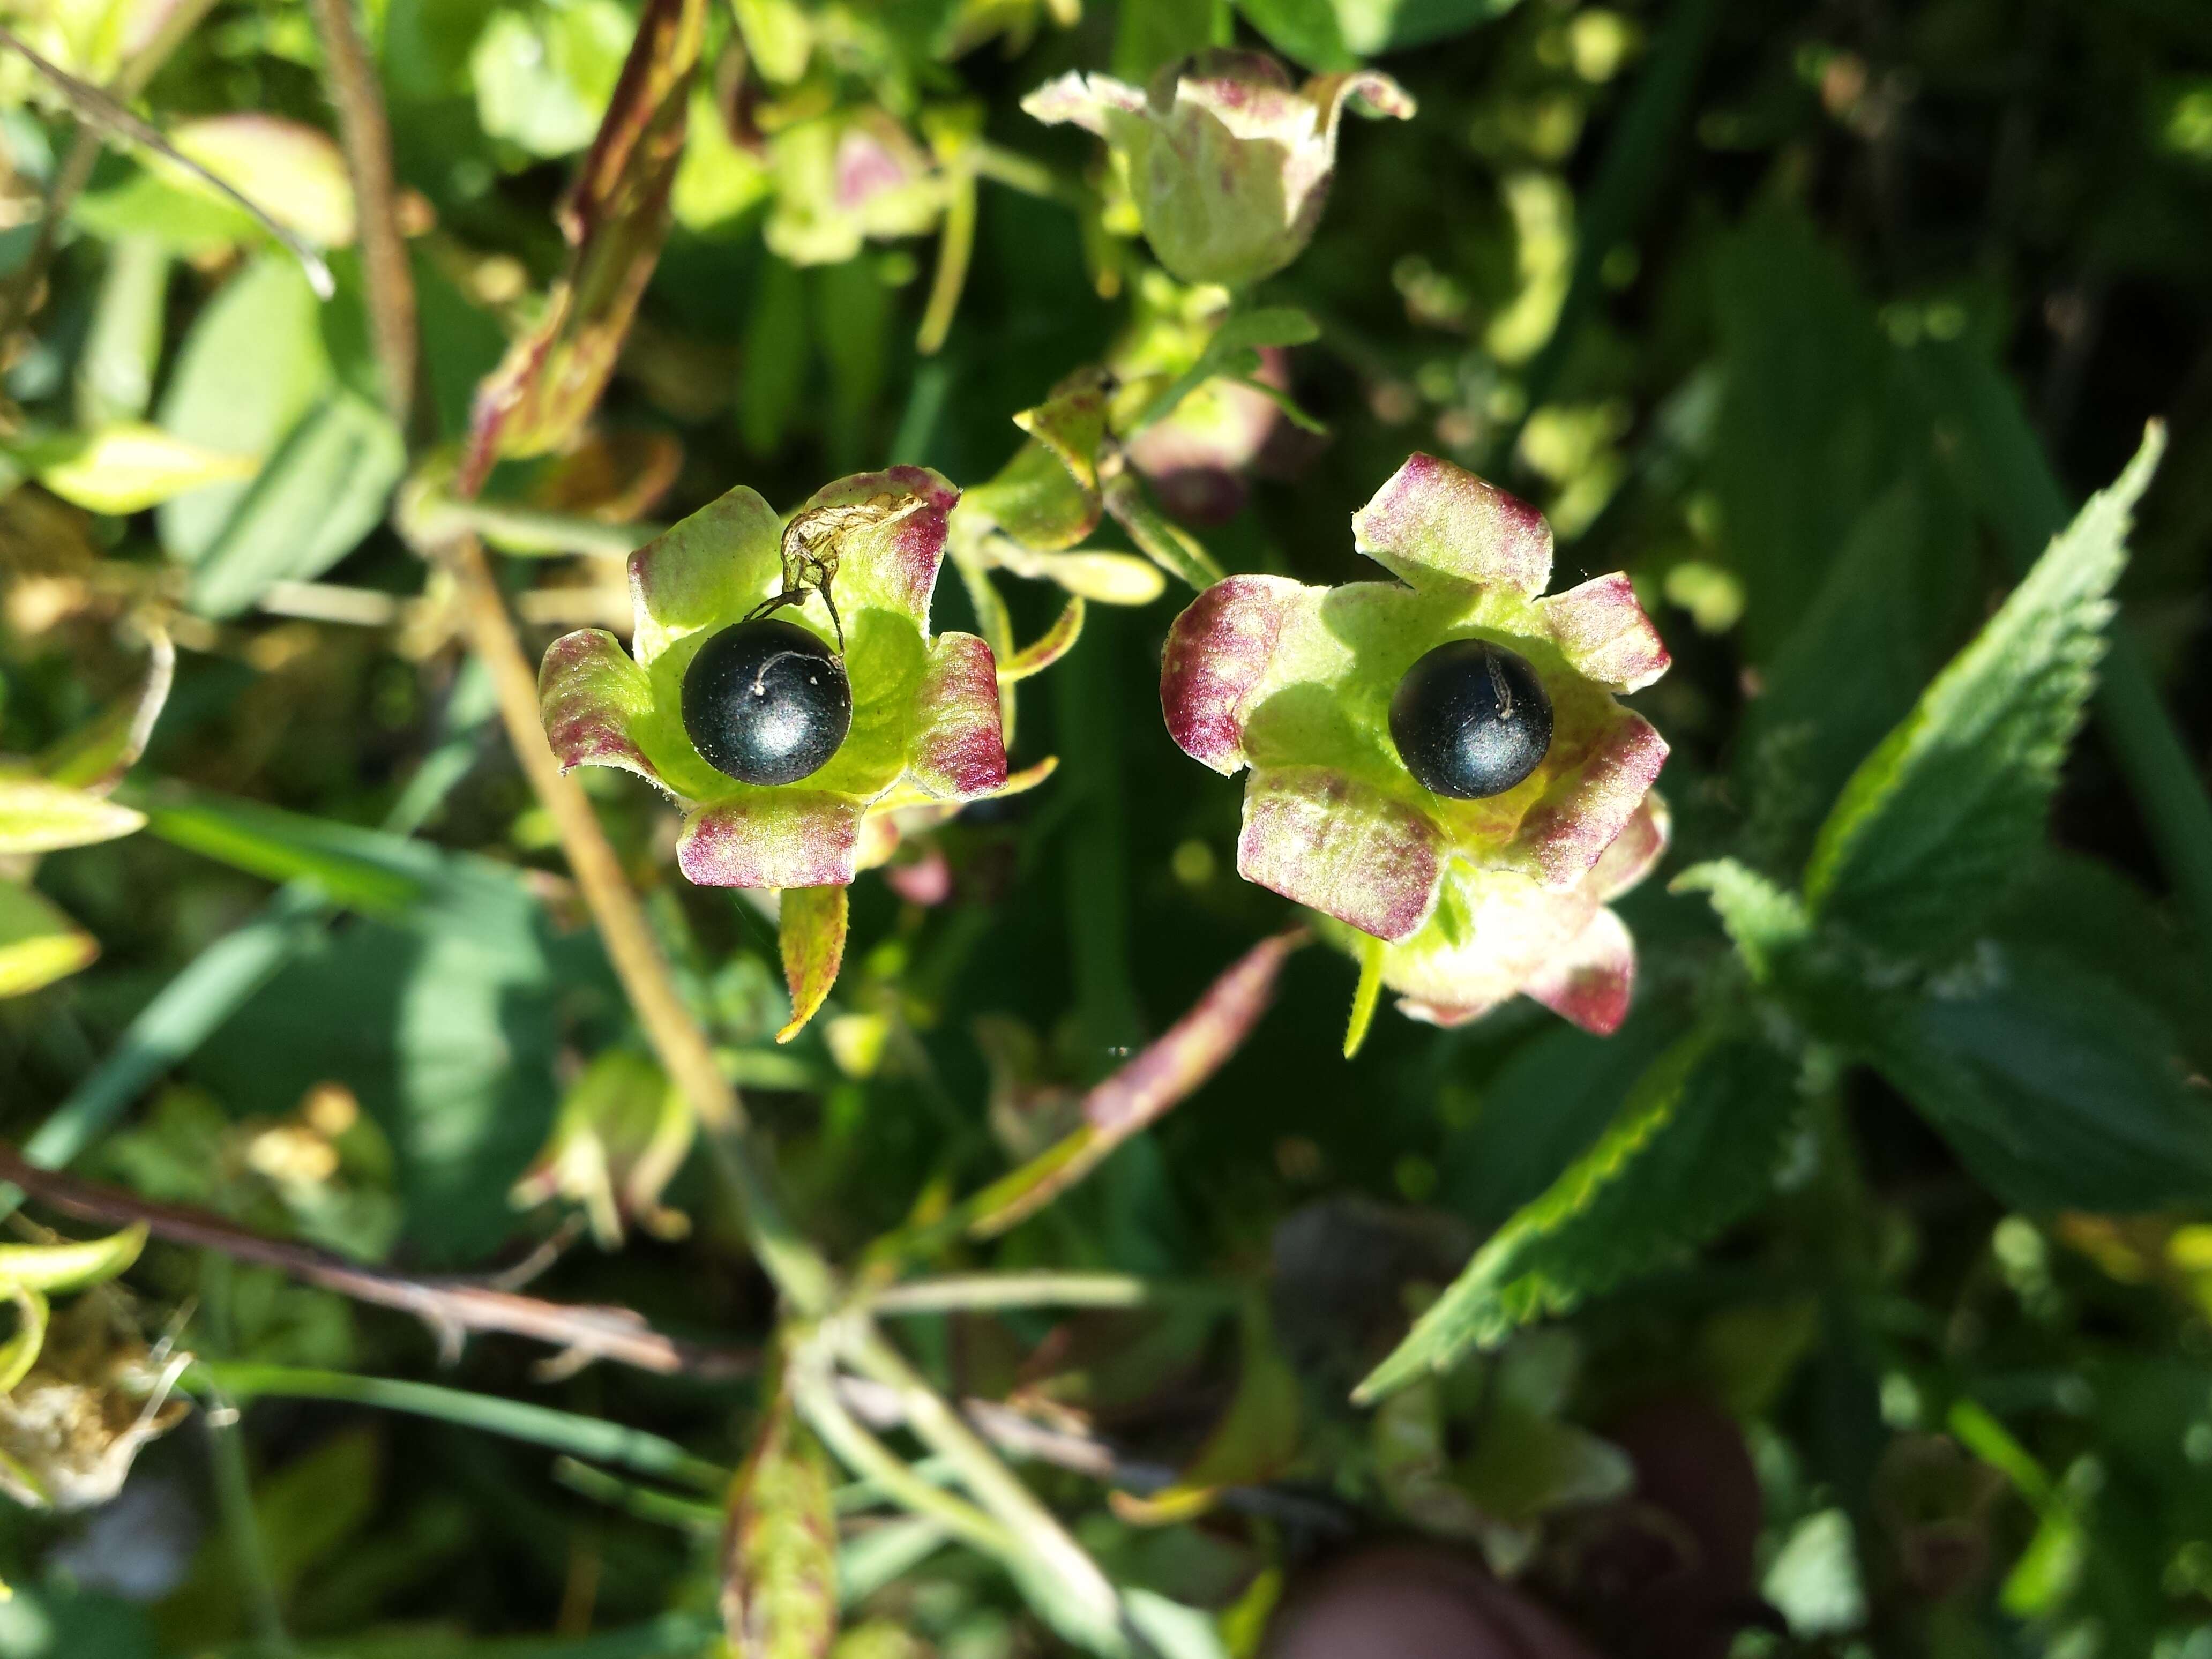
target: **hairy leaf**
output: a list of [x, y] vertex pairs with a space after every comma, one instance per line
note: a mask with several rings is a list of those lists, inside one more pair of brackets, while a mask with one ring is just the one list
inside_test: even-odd
[[1444, 1370], [1470, 1349], [1497, 1347], [1522, 1325], [1556, 1314], [1711, 1236], [1747, 1211], [1762, 1195], [1793, 1115], [1796, 1094], [1790, 1067], [1773, 1052], [1752, 1042], [1699, 1033], [1681, 1040], [1644, 1074], [1605, 1135], [1541, 1196], [1523, 1208], [1490, 1240], [1392, 1354], [1360, 1384], [1354, 1399], [1370, 1403], [1427, 1372]]
[[2148, 483], [2163, 447], [2162, 428], [2153, 428], [2118, 483], [2090, 501], [1977, 638], [1929, 686], [1911, 714], [1857, 769], [1819, 834], [1805, 884], [1815, 915], [1844, 922], [1874, 942], [1903, 955], [1932, 957], [1982, 917], [2038, 838], [2059, 767], [2085, 711], [2112, 607], [2107, 597], [2124, 562], [2131, 510]]
[[1869, 1006], [1856, 1024], [1859, 1050], [1926, 1115], [1974, 1175], [2006, 1202], [2033, 1212], [2070, 1208], [2124, 1214], [2212, 1199], [2212, 1099], [2190, 1081], [2192, 1068], [2172, 1026], [2111, 979], [2045, 948], [1992, 949], [1911, 1004]]

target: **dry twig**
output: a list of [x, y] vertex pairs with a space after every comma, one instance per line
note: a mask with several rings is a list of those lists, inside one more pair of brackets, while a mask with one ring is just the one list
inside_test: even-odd
[[417, 1316], [434, 1331], [447, 1358], [454, 1358], [470, 1332], [497, 1332], [544, 1342], [561, 1350], [563, 1359], [605, 1360], [662, 1374], [726, 1377], [750, 1373], [758, 1358], [753, 1352], [692, 1343], [653, 1329], [639, 1313], [617, 1305], [564, 1305], [468, 1279], [413, 1276], [355, 1263], [318, 1249], [263, 1235], [204, 1210], [151, 1201], [128, 1191], [33, 1165], [13, 1146], [0, 1142], [0, 1176], [54, 1210], [106, 1226], [143, 1223], [153, 1235], [179, 1245], [215, 1250], [232, 1259], [275, 1268], [307, 1284]]

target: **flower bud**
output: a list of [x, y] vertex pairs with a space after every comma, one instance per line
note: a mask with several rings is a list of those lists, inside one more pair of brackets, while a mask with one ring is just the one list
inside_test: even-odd
[[1334, 167], [1339, 120], [1347, 99], [1372, 114], [1410, 118], [1414, 102], [1392, 78], [1373, 70], [1318, 76], [1295, 88], [1280, 63], [1265, 54], [1214, 50], [1164, 67], [1144, 91], [1104, 76], [1070, 73], [1042, 87], [1024, 101], [1024, 111], [1048, 124], [1073, 123], [1107, 140], [1139, 210], [1145, 233], [1160, 262], [1182, 281], [1243, 287], [1276, 273], [1296, 258], [1314, 235]]

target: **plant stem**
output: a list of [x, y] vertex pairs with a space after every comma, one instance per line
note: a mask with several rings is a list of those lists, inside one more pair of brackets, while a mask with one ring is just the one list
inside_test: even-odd
[[1016, 1547], [1014, 1565], [1025, 1590], [1062, 1633], [1101, 1650], [1112, 1650], [1119, 1644], [1120, 1606], [1113, 1587], [1080, 1545], [979, 1436], [870, 1323], [856, 1321], [847, 1330], [843, 1357], [861, 1374], [896, 1392], [908, 1427], [924, 1444], [951, 1462], [971, 1495], [1007, 1533]]
[[969, 142], [970, 164], [975, 174], [1032, 197], [1073, 204], [1082, 202], [1085, 192], [1080, 185], [1064, 181], [1048, 165], [981, 139], [975, 139]]
[[538, 708], [535, 673], [524, 652], [482, 544], [471, 534], [445, 542], [434, 550], [457, 581], [466, 631], [492, 678], [511, 745], [538, 798], [555, 823], [564, 853], [623, 989], [663, 1066], [692, 1104], [761, 1264], [799, 1315], [819, 1317], [835, 1300], [835, 1278], [827, 1262], [789, 1225], [745, 1143], [746, 1119], [738, 1095], [721, 1070], [706, 1034], [685, 1006], [621, 864], [580, 784], [563, 772], [545, 740]]
[[[3, 347], [27, 313], [58, 243], [60, 226], [88, 180], [103, 144], [98, 127], [80, 117], [69, 149], [50, 188], [34, 241], [24, 263], [0, 295], [0, 347]], [[106, 89], [118, 102], [125, 102], [137, 96], [212, 8], [216, 0], [180, 0], [140, 51], [122, 65]]]
[[889, 1287], [866, 1299], [871, 1313], [905, 1315], [1035, 1306], [1127, 1308], [1187, 1301], [1211, 1303], [1233, 1301], [1233, 1294], [1224, 1287], [1194, 1282], [1148, 1279], [1134, 1274], [1108, 1273], [1040, 1272], [969, 1274], [920, 1279]]
[[914, 1513], [927, 1516], [972, 1546], [1001, 1559], [1018, 1552], [1015, 1541], [1004, 1528], [971, 1504], [933, 1485], [894, 1454], [854, 1418], [838, 1398], [826, 1352], [802, 1358], [793, 1367], [793, 1399], [799, 1412], [843, 1463]]
[[939, 258], [931, 291], [917, 336], [916, 349], [922, 356], [933, 356], [942, 348], [951, 325], [966, 280], [975, 236], [978, 206], [975, 179], [972, 166], [961, 166], [955, 176], [939, 235]]
[[610, 524], [592, 518], [452, 495], [431, 482], [417, 478], [402, 488], [398, 513], [404, 535], [419, 545], [435, 545], [463, 534], [476, 533], [502, 552], [526, 556], [580, 554], [621, 558], [659, 536], [666, 526], [655, 523]]
[[280, 1601], [255, 1510], [240, 1431], [234, 1418], [219, 1422], [211, 1415], [204, 1419], [218, 1506], [262, 1652], [269, 1654], [289, 1653], [292, 1648], [283, 1623]]
[[413, 405], [417, 352], [417, 312], [408, 253], [399, 224], [389, 122], [378, 83], [350, 0], [312, 0], [312, 9], [326, 62], [328, 90], [335, 106], [354, 192], [368, 307], [387, 410], [403, 432], [407, 430]]
[[650, 1477], [679, 1481], [703, 1491], [718, 1492], [727, 1481], [729, 1471], [694, 1455], [669, 1440], [645, 1431], [531, 1403], [415, 1382], [270, 1364], [203, 1361], [187, 1378], [188, 1387], [243, 1401], [270, 1396], [339, 1401], [434, 1419], [555, 1449], [575, 1456], [617, 1465]]

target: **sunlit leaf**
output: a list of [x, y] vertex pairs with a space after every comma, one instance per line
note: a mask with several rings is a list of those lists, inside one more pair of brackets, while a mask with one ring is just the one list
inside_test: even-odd
[[1031, 677], [1051, 665], [1073, 647], [1082, 630], [1085, 616], [1085, 602], [1080, 595], [1073, 596], [1054, 623], [1038, 639], [998, 661], [998, 680], [1002, 686]]
[[2018, 863], [2039, 839], [2061, 763], [2085, 713], [2112, 607], [2108, 596], [2124, 564], [2131, 511], [2149, 483], [2164, 447], [2163, 428], [2154, 426], [2117, 483], [2089, 501], [1970, 646], [1929, 687], [1911, 714], [1857, 769], [1821, 830], [1806, 875], [1807, 896], [1816, 916], [1838, 921], [1901, 956], [1936, 956], [1995, 902]]
[[134, 832], [146, 822], [141, 812], [90, 792], [33, 778], [0, 776], [0, 854], [37, 854], [105, 842]]
[[0, 880], [0, 997], [22, 995], [88, 967], [99, 953], [98, 942], [33, 889], [15, 882]]
[[51, 1294], [64, 1294], [106, 1281], [123, 1273], [136, 1261], [149, 1236], [143, 1222], [100, 1239], [52, 1245], [0, 1245], [0, 1285], [14, 1285]]
[[[323, 247], [343, 246], [354, 240], [356, 205], [343, 157], [336, 143], [320, 130], [261, 112], [208, 117], [179, 124], [168, 135], [177, 149], [312, 243]], [[178, 173], [189, 188], [203, 188], [191, 174]]]
[[778, 1042], [788, 1042], [800, 1032], [818, 1011], [836, 981], [843, 955], [848, 922], [848, 893], [843, 884], [785, 889], [781, 896], [780, 939], [782, 964], [792, 998], [792, 1018], [775, 1034]]
[[1521, 1326], [1561, 1312], [1714, 1234], [1750, 1208], [1765, 1191], [1795, 1114], [1796, 1081], [1788, 1063], [1758, 1042], [1699, 1033], [1682, 1039], [1648, 1070], [1600, 1140], [1549, 1188], [1500, 1228], [1389, 1358], [1360, 1384], [1354, 1398], [1372, 1402], [1429, 1372], [1445, 1370], [1471, 1349], [1498, 1347]]
[[64, 434], [18, 441], [9, 447], [10, 458], [58, 496], [91, 511], [118, 515], [133, 514], [209, 484], [250, 477], [257, 469], [255, 457], [204, 447], [143, 422], [124, 422], [81, 434]]

